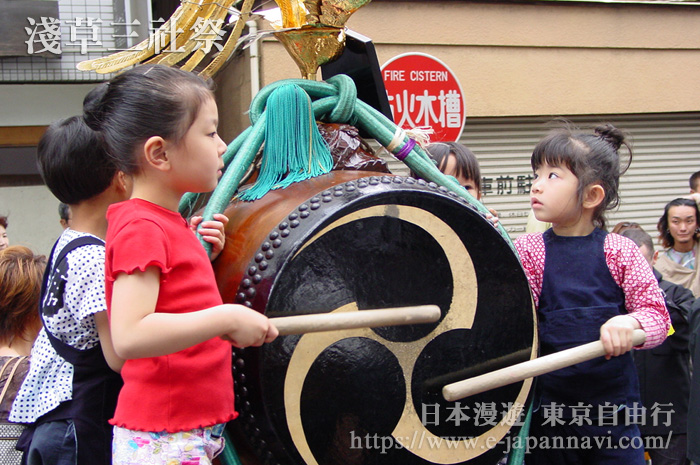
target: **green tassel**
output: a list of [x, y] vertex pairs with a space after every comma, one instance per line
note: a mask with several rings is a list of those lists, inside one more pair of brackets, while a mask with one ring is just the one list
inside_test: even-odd
[[271, 190], [285, 188], [293, 183], [309, 179], [330, 172], [333, 162], [328, 146], [317, 128], [310, 98], [302, 88], [295, 84], [287, 84], [279, 87], [272, 92], [268, 98], [265, 113], [266, 132], [260, 172], [254, 185], [239, 195], [239, 199], [248, 201], [259, 199]]

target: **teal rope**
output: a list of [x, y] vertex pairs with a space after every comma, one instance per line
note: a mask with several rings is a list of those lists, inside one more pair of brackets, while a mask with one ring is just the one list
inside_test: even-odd
[[[245, 133], [246, 141], [240, 143], [240, 147], [215, 190], [204, 211], [205, 220], [211, 219], [214, 213], [222, 213], [237, 191], [240, 182], [264, 140], [265, 106], [269, 95], [280, 86], [288, 84], [295, 84], [303, 89], [311, 97], [315, 118], [326, 121], [344, 123], [351, 121], [385, 147], [391, 143], [397, 126], [384, 115], [369, 105], [356, 98], [356, 90], [352, 79], [343, 75], [337, 75], [325, 82], [296, 79], [277, 81], [260, 90], [251, 103], [249, 116], [253, 129]], [[468, 193], [454, 178], [443, 174], [420, 146], [416, 145], [406, 157], [403, 162], [422, 178], [445, 187], [463, 198], [478, 211], [485, 215], [489, 213], [485, 206]], [[496, 229], [512, 248], [512, 242], [500, 222]], [[410, 139], [406, 135], [395, 151], [397, 154]], [[209, 252], [210, 247], [204, 244]], [[243, 134], [233, 142], [242, 138]]]
[[[203, 215], [204, 220], [211, 220], [214, 214], [223, 212], [235, 194], [243, 177], [254, 159], [256, 154], [262, 145], [265, 135], [265, 120], [263, 117], [253, 126], [247, 138], [245, 139], [238, 152], [238, 156], [234, 157], [225, 173], [223, 175], [207, 204], [204, 210]], [[211, 244], [203, 241], [200, 236], [200, 241], [205, 248], [208, 254], [211, 252]]]
[[354, 113], [357, 100], [357, 90], [351, 78], [346, 75], [337, 75], [326, 81], [338, 89], [338, 102], [336, 106], [331, 112], [329, 116], [330, 121], [338, 123], [350, 123]]
[[327, 143], [323, 138], [317, 126], [310, 96], [300, 87], [292, 83], [283, 86], [279, 86], [269, 95], [265, 112], [266, 134], [261, 166], [255, 183], [245, 192], [238, 194], [238, 198], [245, 201], [259, 199], [272, 190], [285, 188], [292, 184], [316, 177], [330, 172], [333, 166], [333, 160]]
[[223, 435], [225, 447], [221, 454], [218, 457], [222, 465], [242, 465], [228, 432], [224, 429]]

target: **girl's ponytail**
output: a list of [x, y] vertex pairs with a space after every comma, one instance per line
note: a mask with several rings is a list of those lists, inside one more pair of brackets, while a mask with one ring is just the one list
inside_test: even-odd
[[619, 156], [619, 152], [622, 147], [626, 147], [629, 155], [626, 164], [620, 163], [620, 170], [619, 175], [625, 174], [631, 163], [631, 158], [632, 150], [627, 138], [627, 136], [625, 132], [617, 128], [611, 124], [604, 124], [595, 128], [595, 133], [604, 141], [612, 147], [615, 153]]
[[102, 127], [102, 115], [101, 106], [103, 99], [109, 88], [109, 83], [105, 82], [92, 89], [85, 97], [83, 101], [83, 118], [88, 127], [94, 131], [100, 131]]
[[620, 149], [625, 139], [625, 134], [619, 129], [610, 124], [605, 124], [595, 128], [595, 133], [604, 140], [609, 143], [613, 147], [616, 152]]

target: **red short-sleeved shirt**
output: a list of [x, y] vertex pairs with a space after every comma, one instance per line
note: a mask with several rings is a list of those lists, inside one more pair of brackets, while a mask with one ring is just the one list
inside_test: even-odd
[[[229, 421], [235, 418], [230, 344], [217, 337], [181, 351], [165, 356], [126, 360], [121, 372], [124, 382], [112, 424], [132, 430], [159, 432], [178, 432]], [[205, 251], [182, 217], [177, 213], [140, 199], [133, 199], [109, 206], [107, 217], [109, 225], [106, 238], [105, 291], [110, 315], [113, 283], [119, 273], [131, 273], [154, 265], [161, 270], [161, 282], [156, 312], [169, 313], [186, 313], [222, 304], [211, 265]]]

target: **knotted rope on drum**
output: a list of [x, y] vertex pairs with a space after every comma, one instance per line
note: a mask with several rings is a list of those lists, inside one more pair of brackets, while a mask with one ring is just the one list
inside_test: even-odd
[[[300, 79], [291, 79], [278, 81], [263, 88], [254, 98], [250, 106], [249, 116], [251, 125], [230, 143], [223, 157], [225, 166], [222, 178], [206, 204], [203, 214], [205, 220], [211, 219], [215, 213], [222, 213], [237, 193], [240, 183], [266, 139], [267, 109], [268, 98], [278, 87], [293, 84], [304, 90], [311, 99], [314, 117], [318, 120], [333, 123], [347, 123], [362, 129], [423, 179], [440, 185], [464, 199], [475, 209], [485, 215], [489, 214], [488, 210], [452, 177], [443, 175], [419, 144], [380, 112], [357, 98], [357, 91], [352, 79], [345, 75], [337, 75], [323, 82]], [[193, 205], [197, 204], [199, 194], [186, 193], [181, 200], [179, 209], [181, 214], [189, 217]], [[499, 222], [497, 228], [508, 244], [512, 245], [506, 231]], [[209, 253], [211, 245], [200, 240]]]
[[321, 135], [317, 127], [310, 98], [300, 87], [294, 84], [287, 84], [276, 88], [269, 96], [265, 113], [266, 134], [260, 170], [254, 185], [237, 196], [241, 200], [250, 201], [259, 199], [271, 190], [285, 188], [291, 184], [329, 173], [333, 166], [333, 160], [328, 146]]

